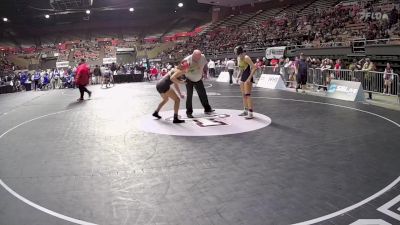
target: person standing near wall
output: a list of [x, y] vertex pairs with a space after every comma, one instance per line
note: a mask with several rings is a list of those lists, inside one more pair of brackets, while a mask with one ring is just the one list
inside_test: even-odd
[[226, 64], [228, 71], [230, 79], [229, 80], [230, 85], [233, 85], [233, 76], [235, 67], [235, 63], [233, 59], [229, 59], [231, 60], [228, 60]]
[[208, 64], [209, 72], [209, 76], [211, 77], [215, 77], [215, 66], [216, 66], [214, 61], [211, 59], [210, 60]]
[[305, 57], [303, 53], [301, 53], [300, 56], [300, 58], [296, 65], [295, 71], [297, 80], [297, 83], [296, 92], [298, 92], [298, 89], [302, 89], [302, 93], [305, 93], [306, 85], [307, 81], [308, 65], [306, 61]]

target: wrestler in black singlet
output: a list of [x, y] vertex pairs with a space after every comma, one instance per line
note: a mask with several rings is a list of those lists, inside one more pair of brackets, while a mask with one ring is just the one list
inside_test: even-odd
[[157, 82], [156, 87], [157, 91], [161, 94], [168, 92], [172, 83], [173, 83], [170, 78], [173, 72], [169, 72], [168, 74], [164, 76], [161, 80]]

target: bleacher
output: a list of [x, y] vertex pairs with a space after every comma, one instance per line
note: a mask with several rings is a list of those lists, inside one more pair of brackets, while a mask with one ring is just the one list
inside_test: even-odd
[[317, 10], [322, 11], [329, 9], [335, 6], [338, 2], [338, 0], [317, 0], [313, 2], [305, 8], [299, 12], [298, 13], [299, 16], [303, 16], [308, 15], [313, 13]]
[[251, 26], [255, 24], [258, 24], [269, 19], [270, 18], [277, 16], [280, 13], [286, 8], [284, 7], [279, 7], [281, 8], [276, 8], [268, 10], [264, 10], [256, 16], [250, 20], [245, 23], [244, 25], [247, 26]]
[[239, 26], [248, 21], [260, 13], [261, 13], [261, 11], [257, 11], [257, 12], [245, 14], [236, 15], [232, 18], [224, 23], [219, 26], [222, 26], [228, 27], [235, 26]]
[[206, 27], [200, 34], [200, 35], [219, 28], [220, 26], [234, 17], [234, 15], [229, 15], [228, 17], [215, 23], [213, 23]]
[[293, 4], [288, 7], [284, 10], [284, 13], [287, 15], [295, 15], [297, 16], [299, 12], [300, 12], [304, 9], [313, 2], [311, 1], [304, 1], [304, 2], [297, 4]]

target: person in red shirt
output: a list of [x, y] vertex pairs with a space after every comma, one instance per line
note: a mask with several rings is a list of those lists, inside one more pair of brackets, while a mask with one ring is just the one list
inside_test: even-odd
[[80, 101], [84, 100], [84, 92], [87, 92], [89, 96], [90, 99], [92, 92], [87, 89], [86, 86], [87, 85], [89, 84], [90, 71], [89, 66], [85, 63], [85, 59], [81, 59], [81, 62], [80, 62], [76, 72], [76, 85], [78, 86], [80, 93], [80, 98], [77, 100]]
[[156, 67], [157, 66], [153, 66], [150, 70], [151, 77], [153, 77], [156, 81], [157, 79], [158, 73], [159, 73]]
[[161, 75], [163, 78], [166, 74], [167, 76], [168, 70], [165, 68], [163, 68], [161, 71]]
[[275, 58], [271, 60], [270, 63], [271, 66], [276, 66], [279, 62], [279, 60]]
[[[342, 79], [342, 75], [341, 77], [342, 74], [340, 72], [342, 68], [341, 61], [342, 60], [338, 59], [337, 58], [336, 63], [334, 67], [335, 72], [336, 70], [336, 79]], [[344, 80], [344, 77], [343, 78]]]

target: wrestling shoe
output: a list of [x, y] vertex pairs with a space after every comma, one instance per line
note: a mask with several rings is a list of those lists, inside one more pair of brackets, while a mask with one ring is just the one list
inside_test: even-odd
[[162, 117], [157, 113], [159, 112], [154, 112], [152, 115], [152, 116], [158, 118], [156, 119], [161, 119]]
[[181, 120], [177, 118], [174, 118], [173, 121], [174, 124], [181, 123], [185, 123], [185, 120]]
[[248, 120], [253, 119], [254, 118], [252, 113], [249, 113], [246, 117], [245, 115], [245, 119]]
[[209, 110], [211, 111], [204, 111], [205, 114], [210, 115], [214, 112], [216, 111], [213, 109]]
[[242, 113], [237, 116], [248, 116], [248, 111], [243, 111]]

